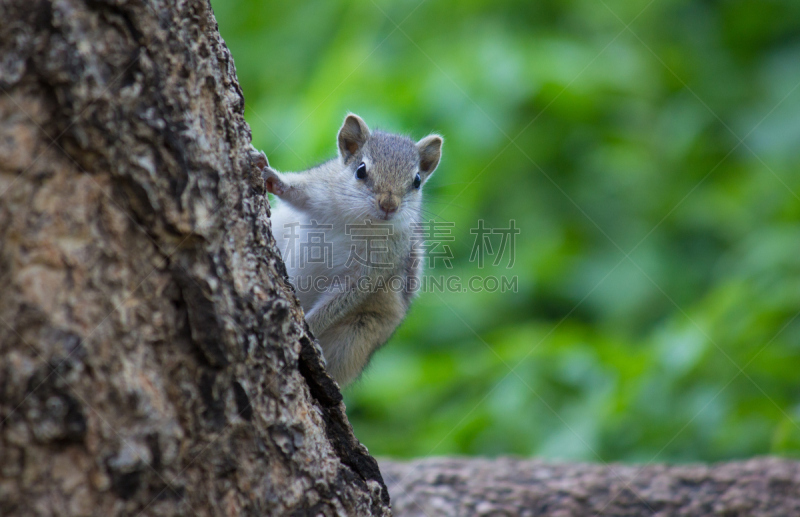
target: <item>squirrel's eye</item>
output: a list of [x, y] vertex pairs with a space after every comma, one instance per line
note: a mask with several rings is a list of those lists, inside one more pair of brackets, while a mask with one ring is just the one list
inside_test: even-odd
[[367, 175], [366, 166], [363, 162], [357, 167], [356, 172], [356, 178], [360, 180], [362, 180], [366, 179]]
[[419, 174], [416, 174], [416, 175], [413, 182], [413, 186], [415, 189], [419, 189], [421, 185], [421, 178]]

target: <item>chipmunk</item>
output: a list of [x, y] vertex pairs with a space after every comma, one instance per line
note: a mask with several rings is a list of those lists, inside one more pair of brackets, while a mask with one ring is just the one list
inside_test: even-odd
[[422, 187], [439, 165], [443, 139], [434, 133], [416, 142], [404, 136], [378, 131], [371, 132], [365, 122], [356, 114], [348, 114], [338, 133], [338, 157], [303, 172], [286, 175], [266, 166], [261, 170], [268, 191], [280, 199], [271, 216], [272, 229], [309, 324], [322, 349], [329, 373], [343, 387], [361, 373], [376, 350], [386, 343], [403, 319], [418, 288], [422, 265], [422, 238], [415, 229], [421, 221]]

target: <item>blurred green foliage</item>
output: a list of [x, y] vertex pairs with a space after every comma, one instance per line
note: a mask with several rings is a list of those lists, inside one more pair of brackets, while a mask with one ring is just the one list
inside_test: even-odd
[[[335, 134], [347, 110], [361, 114], [371, 126], [423, 136], [433, 130], [445, 135], [444, 160], [426, 189], [430, 216], [453, 223], [454, 269], [438, 264], [429, 274], [518, 277], [518, 293], [423, 293], [391, 342], [377, 354], [361, 381], [346, 391], [347, 410], [358, 436], [375, 455], [512, 454], [595, 461], [706, 461], [766, 454], [796, 455], [800, 449], [800, 60], [800, 3], [795, 0], [584, 0], [310, 1], [212, 0], [221, 32], [233, 53], [255, 143], [279, 170], [300, 170], [335, 154]], [[469, 260], [479, 218], [491, 227], [507, 227], [513, 218], [519, 228], [514, 265], [479, 267]]]

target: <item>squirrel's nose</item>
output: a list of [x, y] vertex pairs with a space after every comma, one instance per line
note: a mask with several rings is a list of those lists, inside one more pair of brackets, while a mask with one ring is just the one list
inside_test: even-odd
[[399, 200], [394, 196], [382, 196], [379, 200], [379, 205], [380, 209], [384, 211], [387, 215], [396, 212], [398, 208], [399, 204]]

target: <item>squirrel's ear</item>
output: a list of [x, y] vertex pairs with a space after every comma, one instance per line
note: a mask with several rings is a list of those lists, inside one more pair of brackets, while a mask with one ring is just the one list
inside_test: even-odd
[[370, 135], [369, 129], [365, 122], [357, 115], [351, 113], [347, 115], [342, 126], [339, 131], [338, 136], [338, 145], [341, 157], [345, 163], [365, 144]]
[[441, 157], [441, 151], [443, 143], [443, 139], [440, 135], [433, 134], [422, 139], [416, 144], [420, 155], [420, 173], [423, 180], [432, 174], [438, 165]]

